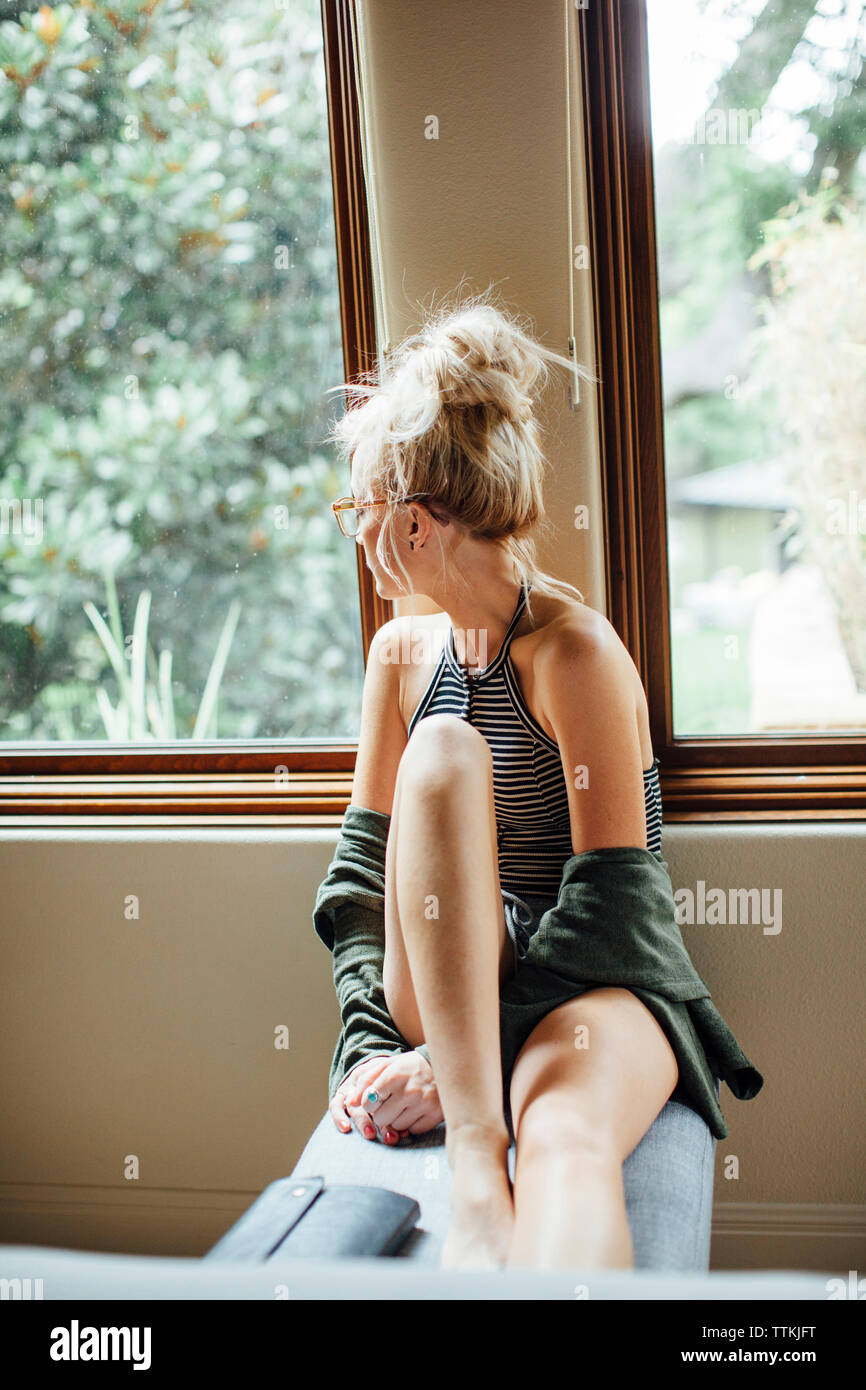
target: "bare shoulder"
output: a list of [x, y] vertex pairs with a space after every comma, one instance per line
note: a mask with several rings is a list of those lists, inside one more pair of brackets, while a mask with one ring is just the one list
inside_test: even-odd
[[538, 632], [537, 659], [551, 665], [576, 656], [607, 656], [618, 658], [627, 651], [614, 627], [604, 615], [588, 605], [574, 601], [562, 603]]
[[538, 627], [527, 683], [532, 690], [541, 724], [560, 742], [558, 731], [567, 731], [569, 739], [588, 733], [595, 745], [604, 733], [617, 731], [616, 738], [626, 737], [625, 731], [636, 726], [640, 749], [641, 767], [646, 770], [653, 765], [653, 746], [646, 695], [639, 672], [615, 628], [602, 613], [577, 601], [562, 603], [553, 611], [549, 621]]
[[447, 637], [449, 621], [445, 613], [415, 615], [398, 615], [385, 622], [376, 632], [373, 640], [379, 660], [398, 666], [415, 666], [425, 663], [425, 651], [429, 651], [431, 655], [436, 655]]
[[586, 692], [588, 679], [594, 677], [601, 686], [610, 687], [611, 683], [629, 690], [637, 699], [642, 689], [639, 674], [627, 649], [612, 624], [603, 614], [586, 604], [565, 601], [544, 626], [539, 629], [533, 664], [541, 693], [559, 687], [580, 672], [582, 689]]
[[387, 668], [400, 715], [407, 736], [411, 719], [447, 637], [450, 626], [447, 614], [441, 613], [412, 616], [399, 614], [385, 623], [376, 631], [370, 651], [370, 659]]

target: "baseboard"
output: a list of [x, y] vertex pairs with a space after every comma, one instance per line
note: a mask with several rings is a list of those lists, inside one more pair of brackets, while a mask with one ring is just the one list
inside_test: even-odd
[[[0, 1184], [0, 1244], [28, 1244], [127, 1254], [202, 1256], [260, 1195], [254, 1191], [215, 1191], [34, 1184]], [[850, 1282], [850, 1272], [866, 1279], [866, 1204], [717, 1202], [713, 1205], [710, 1270], [821, 1270]]]
[[742, 1270], [779, 1269], [828, 1271], [847, 1280], [851, 1271], [866, 1273], [866, 1205], [822, 1203], [784, 1203], [716, 1202], [713, 1207], [710, 1265], [711, 1270]]
[[259, 1195], [258, 1191], [206, 1191], [191, 1189], [144, 1188], [32, 1184], [0, 1184], [0, 1244], [29, 1244], [103, 1252], [200, 1257], [220, 1238]]

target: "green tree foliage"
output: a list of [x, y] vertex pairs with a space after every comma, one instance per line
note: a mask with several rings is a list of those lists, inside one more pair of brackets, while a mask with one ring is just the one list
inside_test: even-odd
[[[736, 56], [715, 84], [694, 143], [670, 141], [654, 152], [661, 327], [665, 356], [666, 468], [669, 481], [745, 460], [773, 459], [780, 453], [783, 422], [771, 397], [751, 381], [750, 334], [760, 326], [760, 304], [772, 294], [769, 266], [759, 253], [772, 220], [800, 196], [815, 196], [828, 166], [836, 170], [835, 190], [854, 206], [863, 206], [866, 190], [862, 155], [866, 140], [866, 12], [842, 46], [834, 29], [809, 28], [821, 8], [817, 0], [791, 0], [783, 5], [767, 0], [738, 44]], [[722, 112], [731, 131], [733, 112], [762, 114], [774, 88], [792, 63], [809, 64], [826, 79], [827, 101], [803, 106], [798, 144], [804, 151], [813, 146], [811, 165], [799, 173], [788, 160], [765, 158], [749, 140], [714, 140], [710, 114]], [[731, 0], [722, 10], [726, 21], [743, 20], [743, 6]], [[711, 0], [700, 0], [701, 11], [720, 10]], [[745, 317], [739, 305], [752, 301]], [[705, 42], [709, 28], [695, 36]]]
[[257, 0], [85, 0], [54, 7], [21, 4], [0, 26], [0, 403], [0, 498], [42, 502], [42, 537], [0, 531], [0, 719], [7, 739], [103, 738], [105, 730], [95, 691], [123, 693], [84, 605], [91, 602], [107, 617], [105, 570], [116, 575], [123, 631], [131, 634], [140, 593], [151, 593], [150, 632], [155, 648], [172, 652], [171, 680], [178, 738], [189, 737], [228, 610], [238, 603], [240, 616], [219, 690], [219, 737], [350, 737], [356, 735], [362, 673], [355, 548], [340, 537], [327, 504], [349, 487], [324, 439], [336, 404], [324, 392], [343, 378], [320, 14], [316, 0], [264, 4]]
[[784, 423], [784, 460], [801, 508], [802, 526], [796, 540], [801, 557], [817, 562], [836, 603], [842, 640], [859, 690], [866, 693], [866, 465], [866, 212], [838, 195], [834, 179], [827, 178], [814, 197], [804, 193], [766, 226], [765, 244], [752, 263], [770, 266], [773, 294], [762, 304], [764, 323], [755, 338], [757, 360], [754, 375], [761, 387], [774, 396], [779, 417]]

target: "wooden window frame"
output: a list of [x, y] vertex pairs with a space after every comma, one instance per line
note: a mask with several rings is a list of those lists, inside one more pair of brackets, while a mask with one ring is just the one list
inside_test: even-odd
[[792, 734], [674, 738], [673, 727], [662, 388], [646, 8], [645, 0], [595, 0], [579, 13], [597, 361], [600, 378], [602, 479], [604, 500], [607, 615], [633, 657], [647, 693], [654, 749], [659, 757], [664, 821], [862, 819], [866, 813], [866, 735]]
[[[862, 819], [866, 810], [866, 736], [673, 737], [662, 398], [645, 0], [597, 0], [579, 13], [596, 343], [600, 375], [601, 461], [605, 504], [606, 599], [608, 616], [634, 658], [648, 695], [654, 748], [660, 758], [664, 821]], [[167, 745], [6, 747], [0, 757], [0, 825], [75, 825], [238, 824], [339, 825], [351, 795], [356, 743], [270, 740], [256, 744], [220, 742], [218, 747]], [[376, 350], [371, 256], [352, 30], [352, 0], [321, 0], [344, 361], [347, 381], [372, 364]], [[380, 597], [357, 547], [364, 661], [375, 630], [392, 615], [393, 605]]]
[[[339, 825], [350, 797], [357, 750], [356, 742], [261, 740], [257, 744], [223, 741], [214, 750], [201, 743], [187, 749], [182, 743], [113, 745], [82, 743], [73, 748], [57, 745], [0, 747], [0, 824], [24, 825], [80, 824], [170, 824], [193, 821], [220, 824], [286, 823], [300, 825]], [[321, 0], [341, 320], [346, 381], [373, 365], [376, 349], [368, 213], [363, 171], [359, 107], [352, 35], [352, 0]], [[379, 596], [359, 546], [357, 552], [364, 661], [375, 630], [392, 615], [393, 605]]]

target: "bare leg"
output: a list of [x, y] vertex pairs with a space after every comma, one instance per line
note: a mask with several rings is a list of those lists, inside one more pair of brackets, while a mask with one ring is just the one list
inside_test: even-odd
[[[599, 987], [551, 1011], [534, 1030], [518, 1056], [512, 1076], [511, 1096], [517, 1143], [514, 1192], [516, 1215], [508, 1265], [542, 1268], [633, 1268], [634, 1258], [621, 1167], [671, 1095], [678, 1078], [677, 1062], [664, 1032], [647, 1007], [625, 988]], [[576, 1028], [584, 1029], [588, 1046], [578, 1050], [575, 1043]]]
[[510, 963], [511, 944], [505, 929], [499, 885], [490, 749], [482, 735], [456, 716], [436, 715], [418, 723], [398, 771], [386, 867], [386, 954], [383, 974], [386, 998], [394, 1022], [409, 1042], [420, 1035], [429, 1048], [446, 1125], [446, 1151], [452, 1172], [451, 1225], [441, 1260], [444, 1268], [487, 1268], [505, 1264], [514, 1216], [506, 1162], [510, 1141], [503, 1114], [499, 1024], [499, 983]]
[[578, 1146], [572, 1139], [556, 1153], [549, 1144], [534, 1147], [529, 1139], [519, 1148], [515, 1171], [514, 1200], [520, 1218], [515, 1224], [508, 1266], [540, 1268], [632, 1268], [634, 1263], [633, 1246], [627, 1216], [620, 1158], [593, 1145]]

